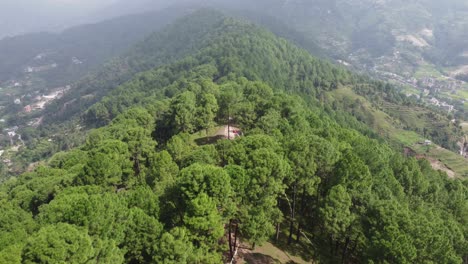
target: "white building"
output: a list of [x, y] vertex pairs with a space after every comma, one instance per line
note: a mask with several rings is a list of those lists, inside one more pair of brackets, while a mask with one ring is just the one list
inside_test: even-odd
[[439, 100], [435, 99], [437, 98], [432, 98], [430, 101], [430, 103], [434, 105], [439, 106], [440, 104]]

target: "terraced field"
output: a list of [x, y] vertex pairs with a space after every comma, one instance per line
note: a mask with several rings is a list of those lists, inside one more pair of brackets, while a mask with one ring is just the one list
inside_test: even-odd
[[427, 63], [420, 65], [419, 67], [414, 74], [414, 77], [418, 79], [426, 77], [430, 77], [435, 78], [441, 80], [443, 79], [443, 75], [434, 65]]
[[[435, 121], [431, 122], [428, 115], [428, 111], [422, 108], [400, 107], [387, 103], [380, 106], [385, 112], [376, 108], [365, 98], [356, 94], [351, 88], [345, 87], [330, 92], [330, 98], [340, 101], [354, 101], [359, 100], [364, 111], [372, 115], [368, 120], [373, 120], [369, 124], [372, 128], [379, 132], [379, 134], [387, 138], [392, 145], [409, 147], [415, 151], [419, 157], [424, 157], [430, 161], [434, 169], [439, 169], [454, 177], [468, 177], [468, 161], [458, 154], [434, 144], [428, 147], [420, 144], [425, 138], [417, 133], [412, 131], [404, 130], [404, 124], [395, 118], [396, 115], [402, 118], [404, 123], [413, 124], [420, 128], [422, 132], [425, 126], [442, 127], [446, 128], [447, 124], [436, 118]], [[468, 123], [464, 123], [463, 126], [468, 132]], [[387, 111], [392, 113], [393, 117], [386, 113]]]
[[[383, 111], [377, 109], [365, 98], [356, 94], [351, 88], [345, 87], [330, 92], [335, 99], [339, 101], [347, 100], [350, 101], [354, 101], [359, 100], [364, 112], [368, 113], [372, 116], [366, 121], [372, 120], [372, 122], [366, 122], [381, 135], [383, 135], [393, 143], [406, 146], [414, 144], [421, 141], [423, 137], [414, 132], [403, 129], [404, 124], [403, 124]], [[403, 112], [407, 111], [410, 114], [410, 110], [403, 110]], [[421, 124], [422, 127], [425, 124]]]
[[383, 111], [400, 120], [404, 123], [413, 126], [411, 127], [416, 127], [421, 130], [425, 128], [429, 128], [440, 129], [444, 128], [448, 126], [447, 119], [446, 117], [429, 111], [427, 109], [420, 107], [412, 107], [397, 105], [385, 102], [380, 106]]

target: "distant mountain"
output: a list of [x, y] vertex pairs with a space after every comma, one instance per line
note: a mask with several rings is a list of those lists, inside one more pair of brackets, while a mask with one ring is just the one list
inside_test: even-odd
[[67, 1], [47, 0], [18, 0], [14, 1], [3, 1], [0, 10], [0, 38], [9, 37], [40, 32], [59, 32], [68, 28], [85, 24], [95, 23], [123, 16], [160, 10], [168, 7], [179, 2], [187, 2], [183, 0], [177, 1], [165, 1], [159, 0], [155, 1], [143, 0], [126, 1], [120, 0], [101, 0], [97, 1], [93, 0]]
[[7, 36], [12, 36], [45, 31], [60, 31], [72, 26], [82, 24], [101, 21], [110, 18], [106, 17], [97, 20], [93, 20], [85, 19], [88, 13], [114, 2], [114, 0], [103, 0], [97, 1], [91, 0], [69, 1], [45, 0], [17, 0], [13, 1], [2, 1], [0, 12], [0, 39]]
[[[151, 11], [160, 10], [169, 6], [190, 4], [196, 6], [228, 7], [232, 9], [245, 10], [250, 12], [254, 11], [264, 16], [269, 15], [281, 20], [306, 36], [317, 41], [324, 48], [332, 50], [335, 56], [348, 59], [349, 54], [362, 51], [366, 54], [360, 54], [356, 63], [360, 66], [369, 63], [369, 59], [391, 54], [394, 48], [406, 50], [410, 48], [420, 50], [419, 54], [429, 57], [435, 63], [452, 65], [461, 60], [466, 60], [465, 49], [468, 39], [466, 35], [468, 24], [467, 19], [468, 7], [466, 1], [458, 0], [443, 1], [419, 0], [410, 2], [399, 0], [378, 1], [374, 0], [320, 0], [311, 2], [299, 0], [266, 0], [251, 1], [241, 0], [237, 1], [217, 0], [179, 0], [171, 1], [155, 0], [144, 0], [126, 1], [120, 0], [85, 15], [79, 11], [74, 14], [70, 11], [44, 10], [37, 4], [21, 9], [11, 3], [2, 10], [19, 10], [15, 12], [8, 12], [0, 13], [0, 36], [7, 35], [9, 31], [18, 33], [42, 30], [55, 30], [79, 23], [90, 23], [125, 15]], [[19, 27], [24, 23], [35, 25], [36, 29], [20, 30], [14, 27]], [[41, 26], [48, 20], [51, 27]], [[29, 17], [45, 18], [28, 21]], [[56, 13], [61, 13], [59, 17]]]
[[46, 85], [60, 85], [60, 83], [73, 81], [98, 65], [120, 54], [149, 34], [160, 29], [184, 12], [173, 9], [162, 12], [149, 12], [136, 15], [129, 15], [98, 23], [74, 27], [66, 30], [61, 33], [38, 33], [6, 38], [0, 41], [0, 83], [9, 80], [22, 77], [28, 67], [38, 66], [49, 63], [55, 63], [59, 66], [54, 69], [37, 75], [46, 81]]
[[[235, 10], [239, 13], [250, 14], [254, 17], [270, 17], [276, 19], [294, 31], [305, 40], [301, 46], [307, 49], [310, 42], [319, 47], [333, 60], [352, 69], [398, 85], [409, 96], [415, 96], [421, 101], [442, 111], [449, 112], [457, 119], [468, 120], [468, 105], [466, 101], [468, 89], [468, 2], [461, 0], [438, 1], [428, 0], [407, 1], [397, 0], [325, 0], [309, 1], [297, 0], [219, 1], [212, 0], [211, 4]], [[275, 27], [266, 25], [273, 32]]]
[[[301, 35], [303, 39], [318, 46], [334, 59], [361, 71], [386, 80], [399, 81], [387, 76], [395, 74], [403, 78], [420, 77], [420, 73], [429, 67], [441, 76], [468, 79], [468, 32], [468, 5], [466, 1], [460, 0], [439, 1], [427, 0], [408, 1], [396, 0], [377, 1], [373, 0], [319, 0], [315, 1], [291, 0], [261, 0], [253, 1], [241, 0], [237, 1], [217, 0], [180, 0], [170, 2], [175, 5], [180, 4], [191, 5], [195, 7], [212, 7], [230, 10], [254, 20], [260, 17], [268, 17], [276, 19]], [[135, 12], [160, 8], [165, 5], [163, 1], [140, 0], [129, 3], [122, 1], [98, 13], [110, 16], [130, 12]], [[276, 27], [267, 27], [274, 32]]]
[[163, 9], [170, 6], [175, 5], [180, 2], [183, 2], [183, 0], [170, 1], [162, 0], [134, 0], [130, 1], [122, 0], [118, 0], [113, 3], [109, 5], [99, 9], [90, 14], [88, 14], [87, 19], [94, 20], [98, 20], [104, 18], [102, 17], [108, 18], [140, 13], [154, 11], [158, 10]]

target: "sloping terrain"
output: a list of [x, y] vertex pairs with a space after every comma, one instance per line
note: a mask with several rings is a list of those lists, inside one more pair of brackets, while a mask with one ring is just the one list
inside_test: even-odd
[[[181, 45], [185, 53], [165, 56], [182, 58], [134, 76], [127, 82], [111, 91], [89, 109], [83, 117], [86, 124], [100, 126], [88, 134], [84, 143], [70, 151], [58, 153], [43, 166], [0, 184], [0, 263], [68, 262], [80, 263], [226, 263], [238, 245], [235, 241], [243, 241], [255, 248], [280, 236], [289, 247], [305, 245], [313, 260], [323, 263], [347, 262], [351, 263], [374, 262], [418, 263], [423, 262], [461, 263], [466, 258], [468, 229], [467, 204], [468, 190], [464, 179], [447, 179], [446, 174], [433, 170], [427, 161], [406, 157], [345, 108], [340, 99], [333, 103], [325, 98], [363, 80], [342, 69], [313, 57], [305, 51], [257, 26], [205, 10], [180, 20], [158, 35], [167, 47]], [[212, 142], [197, 142], [192, 134], [206, 130], [232, 122], [245, 134], [237, 139]], [[135, 62], [148, 65], [151, 53]], [[181, 44], [174, 35], [188, 41]], [[187, 28], [196, 35], [187, 34]]]
[[[64, 91], [75, 90], [72, 86], [77, 81], [101, 68], [103, 64], [127, 51], [149, 34], [162, 28], [179, 16], [185, 14], [186, 10], [174, 8], [162, 11], [123, 17], [90, 25], [79, 26], [66, 30], [61, 33], [45, 33], [29, 34], [0, 40], [0, 119], [5, 121], [0, 126], [9, 125], [4, 127], [24, 126], [29, 122], [34, 123], [33, 119], [41, 117], [40, 113], [48, 101], [41, 97]], [[31, 116], [23, 117], [24, 112], [36, 112]]]
[[[414, 115], [415, 119], [411, 122], [425, 122], [418, 117], [417, 107], [407, 107], [395, 105], [391, 108], [393, 112], [397, 107], [399, 112], [404, 111], [408, 113], [399, 114], [397, 118], [391, 116], [385, 112], [390, 107], [388, 103], [383, 106], [384, 111], [377, 108], [364, 97], [357, 95], [350, 87], [344, 87], [339, 89], [332, 91], [328, 100], [344, 106], [344, 109], [350, 109], [357, 118], [370, 125], [380, 136], [384, 137], [394, 144], [402, 147], [406, 147], [414, 151], [410, 155], [429, 160], [435, 170], [440, 170], [447, 173], [449, 177], [468, 177], [468, 163], [466, 158], [451, 151], [443, 148], [433, 143], [429, 146], [425, 146], [425, 137], [421, 134], [403, 129], [401, 118], [408, 118]], [[430, 127], [436, 124], [424, 124], [423, 127]], [[427, 109], [421, 109], [421, 111], [426, 113]], [[436, 125], [435, 130], [439, 129]]]
[[[188, 23], [179, 23], [162, 32], [155, 33], [122, 55], [108, 63], [103, 67], [75, 84], [71, 88], [65, 95], [57, 99], [46, 108], [44, 118], [33, 114], [34, 119], [31, 124], [35, 124], [39, 120], [43, 125], [43, 132], [39, 134], [48, 134], [52, 131], [57, 131], [53, 134], [76, 134], [76, 121], [80, 116], [87, 126], [99, 126], [109, 121], [124, 106], [114, 107], [111, 114], [103, 112], [98, 120], [92, 120], [89, 110], [86, 115], [82, 115], [90, 106], [99, 101], [113, 89], [131, 78], [135, 74], [166, 63], [170, 63], [192, 53], [201, 47], [209, 38], [209, 33], [215, 23], [219, 21], [219, 19], [199, 21], [190, 21], [194, 25], [189, 29], [181, 29], [180, 27]], [[414, 131], [427, 138], [449, 149], [456, 151], [459, 137], [457, 129], [450, 127], [450, 119], [420, 105], [401, 106], [411, 100], [402, 99], [398, 102], [389, 102], [385, 97], [379, 108], [400, 122], [397, 127]], [[299, 45], [308, 47], [309, 51], [320, 54], [320, 49], [316, 47], [314, 42], [302, 37], [300, 33], [287, 27], [273, 17], [257, 16], [255, 20], [270, 28], [275, 28], [277, 34], [293, 40]], [[25, 155], [31, 163], [60, 149], [66, 149], [77, 144], [81, 136], [56, 139], [58, 145], [47, 143], [50, 138], [44, 138], [40, 144], [44, 145], [43, 154], [30, 153]], [[373, 101], [386, 95], [384, 90], [374, 98], [366, 98]], [[27, 148], [27, 153], [37, 149], [37, 143]], [[239, 14], [248, 17], [255, 17], [255, 12]], [[179, 12], [186, 12], [184, 7], [173, 12], [174, 17]], [[401, 97], [395, 90], [391, 96]], [[39, 133], [35, 133], [27, 138], [37, 137]], [[72, 124], [63, 125], [70, 120], [74, 120]], [[169, 32], [183, 32], [182, 34], [170, 34]], [[376, 87], [378, 83], [373, 83], [369, 87]], [[191, 46], [185, 45], [192, 42]], [[24, 130], [20, 135], [25, 135]]]

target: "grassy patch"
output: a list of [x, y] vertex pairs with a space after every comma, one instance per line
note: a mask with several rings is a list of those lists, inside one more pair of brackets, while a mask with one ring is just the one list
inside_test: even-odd
[[400, 133], [396, 133], [394, 134], [394, 138], [399, 142], [400, 142], [406, 146], [408, 146], [416, 143], [422, 140], [422, 137], [416, 133], [411, 131], [401, 131]]
[[468, 122], [464, 122], [466, 123], [461, 123], [461, 126], [463, 130], [467, 135], [468, 133]]
[[[333, 91], [333, 97], [337, 100], [359, 100], [366, 113], [370, 114], [371, 123], [367, 122], [374, 130], [394, 143], [406, 145], [411, 145], [422, 140], [421, 136], [414, 132], [402, 129], [401, 126], [396, 120], [386, 113], [373, 107], [371, 103], [365, 98], [356, 94], [349, 88], [340, 88], [340, 89]], [[408, 115], [407, 118], [411, 118], [413, 123], [417, 123], [421, 122], [417, 115], [418, 111], [403, 108], [401, 114], [402, 115]], [[399, 107], [387, 105], [386, 108], [394, 107], [395, 111]], [[420, 126], [422, 127], [425, 125], [421, 123]]]
[[462, 89], [460, 90], [458, 90], [457, 93], [461, 98], [462, 99], [468, 100], [468, 90]]
[[408, 85], [400, 85], [401, 87], [401, 92], [406, 93], [404, 94], [409, 94], [418, 95], [422, 92], [412, 86]]
[[426, 77], [430, 77], [434, 78], [441, 79], [443, 78], [443, 74], [433, 65], [429, 64], [422, 64], [417, 70], [414, 75], [414, 77], [418, 79]]
[[199, 131], [191, 135], [193, 140], [195, 141], [195, 140], [207, 137], [211, 137], [215, 135], [218, 131], [224, 127], [225, 126], [218, 126], [216, 127], [215, 127], [208, 129], [208, 131], [204, 129], [204, 130]]
[[240, 258], [236, 263], [241, 264], [304, 264], [310, 264], [314, 262], [310, 261], [307, 261], [297, 256], [293, 255], [286, 251], [279, 248], [271, 243], [266, 242], [261, 246], [256, 246], [255, 250], [251, 250], [245, 247], [241, 249], [239, 254]]

